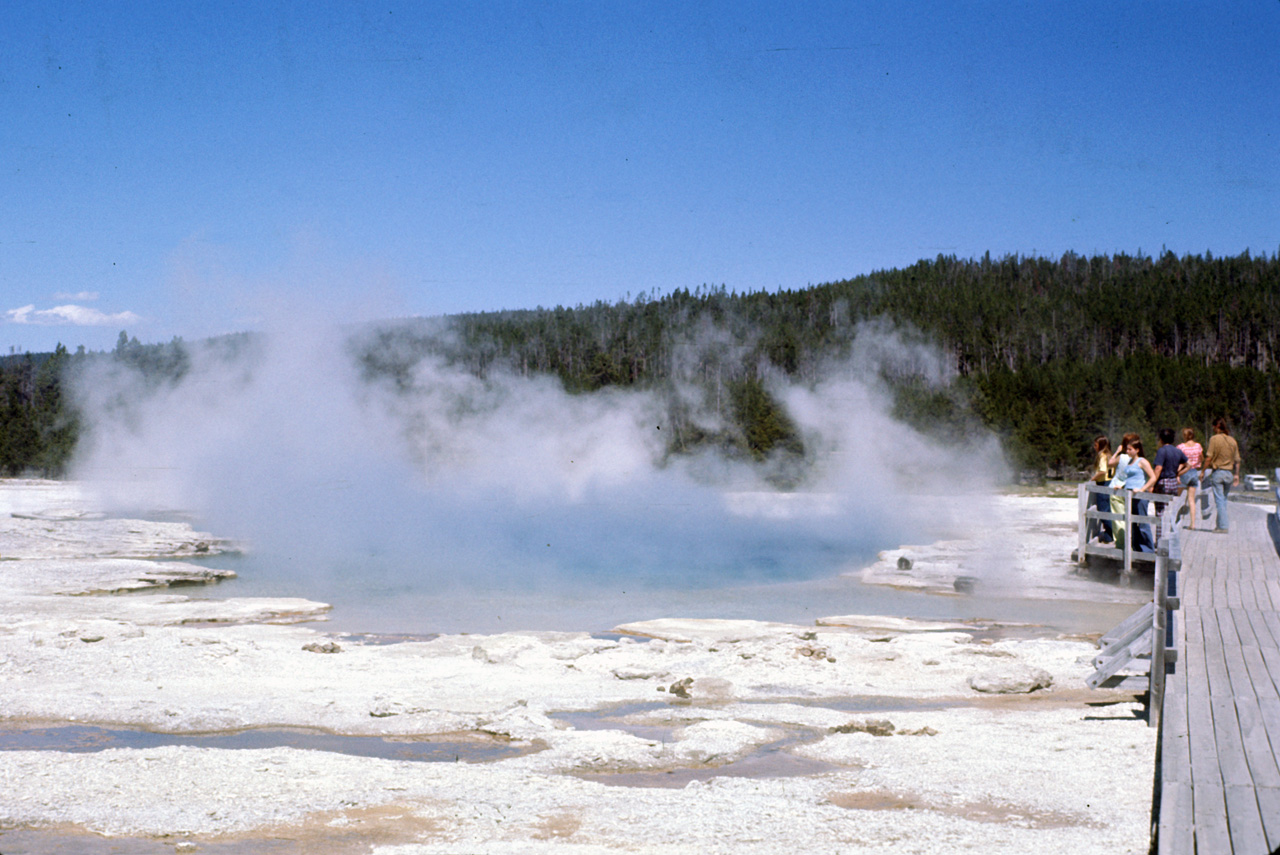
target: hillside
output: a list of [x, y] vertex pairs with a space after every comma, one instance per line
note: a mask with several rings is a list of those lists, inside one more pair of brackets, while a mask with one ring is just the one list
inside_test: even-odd
[[[1280, 260], [1275, 256], [1079, 256], [1069, 253], [1058, 259], [1013, 256], [967, 260], [946, 257], [799, 290], [737, 294], [720, 287], [677, 290], [624, 302], [469, 314], [391, 323], [356, 330], [346, 344], [368, 380], [407, 388], [422, 359], [442, 360], [482, 377], [498, 369], [524, 376], [555, 375], [572, 393], [589, 394], [608, 387], [637, 387], [660, 393], [668, 410], [670, 454], [708, 447], [746, 459], [804, 458], [803, 445], [776, 393], [783, 384], [815, 384], [838, 373], [874, 369], [893, 392], [897, 416], [940, 439], [961, 443], [979, 425], [999, 434], [1015, 467], [1038, 472], [1071, 470], [1082, 464], [1093, 436], [1133, 430], [1150, 437], [1158, 426], [1205, 428], [1220, 413], [1230, 420], [1252, 471], [1280, 464], [1280, 401], [1277, 397], [1277, 339], [1280, 335]], [[0, 472], [62, 472], [81, 428], [60, 387], [69, 373], [92, 360], [110, 359], [133, 367], [157, 384], [181, 376], [189, 364], [186, 344], [143, 345], [124, 335], [109, 354], [44, 354], [0, 359]], [[893, 340], [893, 358], [867, 361], [865, 343]], [[221, 340], [223, 350], [244, 347], [248, 336]]]

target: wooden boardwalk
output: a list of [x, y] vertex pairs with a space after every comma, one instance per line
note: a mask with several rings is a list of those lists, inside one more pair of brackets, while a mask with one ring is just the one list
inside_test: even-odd
[[1230, 534], [1183, 530], [1181, 534], [1180, 610], [1174, 613], [1173, 639], [1178, 658], [1165, 684], [1157, 769], [1157, 849], [1159, 854], [1257, 855], [1280, 851], [1280, 562], [1267, 520], [1273, 507], [1232, 502]]

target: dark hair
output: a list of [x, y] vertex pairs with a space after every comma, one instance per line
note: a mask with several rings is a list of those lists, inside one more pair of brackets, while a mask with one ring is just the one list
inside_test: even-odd
[[1227, 422], [1225, 418], [1220, 416], [1213, 423], [1213, 427], [1224, 434], [1230, 435], [1230, 430]]
[[1135, 441], [1140, 440], [1140, 435], [1137, 433], [1125, 433], [1122, 438], [1120, 446], [1121, 449]]
[[1108, 437], [1104, 435], [1100, 435], [1094, 439], [1094, 450], [1100, 453], [1110, 452], [1111, 448]]
[[1171, 428], [1163, 428], [1158, 431], [1158, 438], [1161, 443], [1166, 444], [1172, 444], [1175, 437], [1174, 430]]
[[1138, 456], [1144, 456], [1143, 446], [1141, 440], [1135, 437], [1127, 444], [1136, 451]]
[[1183, 429], [1182, 434], [1184, 442], [1189, 442], [1194, 441], [1195, 437], [1195, 433], [1194, 429], [1188, 427]]

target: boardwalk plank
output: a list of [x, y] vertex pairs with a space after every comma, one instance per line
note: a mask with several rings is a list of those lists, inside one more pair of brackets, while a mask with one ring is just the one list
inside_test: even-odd
[[1216, 609], [1207, 609], [1201, 608], [1199, 612], [1201, 623], [1200, 643], [1204, 646], [1206, 671], [1208, 678], [1208, 690], [1210, 697], [1230, 697], [1233, 692], [1233, 686], [1221, 637], [1218, 630]]
[[1280, 693], [1277, 689], [1266, 666], [1262, 650], [1245, 648], [1242, 652], [1252, 681], [1256, 696], [1260, 700], [1264, 698], [1280, 699]]
[[[1191, 783], [1191, 756], [1189, 731], [1185, 704], [1176, 702], [1172, 708], [1167, 702], [1161, 725], [1163, 729], [1160, 746], [1161, 760], [1161, 780]], [[1185, 700], [1185, 695], [1181, 699], [1176, 695], [1171, 696], [1166, 692], [1166, 702]]]
[[1268, 737], [1272, 750], [1273, 755], [1277, 757], [1278, 764], [1280, 764], [1280, 701], [1273, 697], [1263, 697], [1258, 699], [1258, 707], [1261, 718], [1261, 724]]
[[1261, 787], [1256, 790], [1256, 795], [1266, 836], [1267, 852], [1273, 852], [1280, 849], [1280, 789], [1268, 787]]
[[1255, 601], [1259, 610], [1274, 610], [1276, 607], [1268, 589], [1264, 578], [1258, 578], [1253, 581], [1255, 592]]
[[1230, 615], [1232, 622], [1232, 627], [1238, 639], [1239, 648], [1259, 648], [1261, 645], [1255, 633], [1250, 615], [1259, 613], [1256, 609], [1247, 608], [1241, 609], [1230, 609]]
[[1244, 611], [1237, 609], [1215, 609], [1213, 616], [1218, 626], [1220, 637], [1220, 649], [1228, 674], [1232, 696], [1254, 698], [1256, 694], [1244, 660], [1240, 637], [1235, 625], [1234, 613]]
[[1260, 612], [1263, 621], [1271, 633], [1272, 638], [1276, 641], [1278, 647], [1280, 644], [1280, 612], [1274, 611]]
[[1253, 577], [1241, 579], [1241, 608], [1248, 610], [1255, 610], [1259, 608], [1257, 592], [1254, 584], [1256, 580]]
[[1253, 786], [1225, 786], [1225, 795], [1232, 851], [1238, 855], [1246, 855], [1250, 853], [1270, 853], [1255, 790]]
[[1196, 852], [1223, 854], [1231, 852], [1231, 841], [1227, 820], [1227, 806], [1224, 789], [1220, 781], [1214, 782], [1206, 778], [1202, 781], [1193, 781], [1193, 802], [1192, 809], [1196, 840]]
[[1224, 607], [1229, 605], [1229, 598], [1227, 590], [1227, 573], [1222, 569], [1215, 566], [1214, 572], [1211, 578], [1211, 598], [1207, 604], [1213, 607]]
[[1235, 705], [1244, 752], [1252, 784], [1256, 786], [1280, 787], [1280, 769], [1269, 739], [1260, 704], [1255, 699], [1237, 698]]
[[1199, 606], [1199, 576], [1190, 570], [1190, 565], [1184, 561], [1184, 570], [1180, 577], [1181, 589], [1181, 598], [1184, 606]]
[[1265, 648], [1261, 648], [1259, 652], [1263, 660], [1265, 667], [1271, 678], [1272, 685], [1280, 689], [1280, 649]]
[[1198, 605], [1198, 596], [1195, 582], [1195, 578], [1188, 570], [1184, 570], [1180, 575], [1179, 580], [1179, 596], [1183, 607], [1193, 607]]
[[1214, 696], [1209, 699], [1213, 717], [1213, 731], [1216, 747], [1217, 760], [1224, 785], [1233, 786], [1253, 786], [1254, 781], [1246, 759], [1244, 744], [1236, 704], [1230, 697]]
[[1278, 645], [1265, 618], [1267, 610], [1257, 610], [1248, 612], [1248, 616], [1253, 632], [1254, 637], [1259, 647], [1275, 649]]
[[1208, 677], [1200, 609], [1183, 609], [1181, 625], [1185, 637], [1183, 653], [1180, 658], [1180, 664], [1185, 663], [1183, 671], [1184, 684], [1189, 699], [1198, 691], [1203, 692], [1207, 698]]
[[1213, 711], [1210, 702], [1209, 677], [1205, 662], [1205, 648], [1199, 610], [1193, 610], [1186, 615], [1187, 637], [1187, 699], [1192, 786], [1194, 794], [1193, 817], [1198, 847], [1215, 846], [1207, 851], [1228, 851], [1229, 839], [1226, 829], [1225, 799], [1214, 728]]
[[1192, 788], [1189, 781], [1165, 781], [1161, 788], [1161, 803], [1157, 835], [1159, 855], [1195, 855], [1195, 837], [1192, 823], [1193, 809], [1193, 799]]
[[1234, 574], [1224, 574], [1223, 580], [1225, 599], [1225, 603], [1218, 603], [1218, 605], [1225, 605], [1229, 608], [1242, 608], [1243, 604], [1241, 574], [1238, 572]]
[[[1163, 782], [1185, 784], [1189, 787], [1191, 780], [1191, 760], [1187, 700], [1188, 666], [1184, 661], [1175, 665], [1173, 673], [1167, 677], [1160, 732], [1160, 777]], [[1186, 649], [1185, 631], [1180, 622], [1175, 629], [1175, 649]], [[1185, 822], [1190, 823], [1190, 810], [1185, 814]], [[1163, 806], [1160, 813], [1163, 819], [1164, 813]]]

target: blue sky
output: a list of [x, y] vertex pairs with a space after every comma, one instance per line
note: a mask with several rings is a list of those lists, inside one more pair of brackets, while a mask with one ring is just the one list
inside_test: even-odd
[[593, 302], [710, 283], [746, 290], [804, 287], [938, 255], [1102, 253], [1276, 253], [1280, 241], [1280, 2], [1234, 3], [515, 3], [8, 3], [0, 16], [0, 352], [112, 346], [121, 328], [147, 342], [256, 328], [274, 315], [353, 319]]

